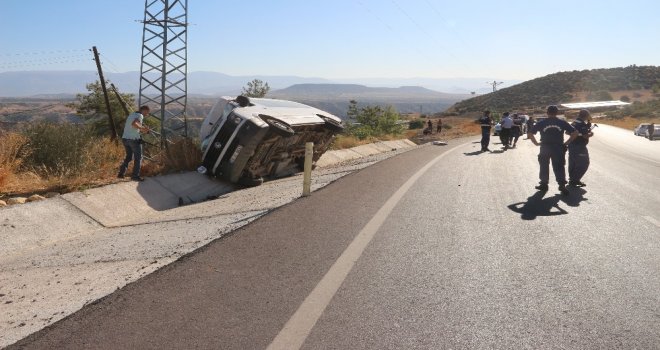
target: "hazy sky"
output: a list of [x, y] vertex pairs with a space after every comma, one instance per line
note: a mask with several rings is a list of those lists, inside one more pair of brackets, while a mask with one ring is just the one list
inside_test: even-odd
[[[632, 65], [660, 65], [660, 0], [543, 1], [425, 0], [267, 0], [235, 1], [189, 0], [188, 71], [215, 71], [233, 75], [291, 75], [322, 78], [409, 77], [448, 78], [463, 77], [495, 77], [499, 79], [530, 79], [559, 71], [618, 67]], [[95, 70], [89, 48], [98, 46], [105, 69], [112, 72], [140, 71], [141, 53], [144, 0], [0, 0], [0, 72], [24, 70]]]

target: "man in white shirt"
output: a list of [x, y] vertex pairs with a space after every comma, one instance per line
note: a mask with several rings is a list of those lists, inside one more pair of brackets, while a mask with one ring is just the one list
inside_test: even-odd
[[132, 173], [131, 180], [136, 181], [143, 181], [144, 179], [140, 177], [140, 173], [142, 158], [142, 146], [141, 133], [149, 133], [149, 128], [143, 122], [145, 115], [149, 115], [150, 109], [148, 106], [141, 106], [139, 111], [132, 113], [127, 117], [124, 128], [122, 139], [126, 152], [126, 156], [119, 169], [118, 178], [123, 178], [131, 160], [134, 160], [133, 172]]
[[506, 150], [509, 146], [510, 148], [511, 138], [511, 129], [513, 125], [513, 121], [511, 117], [509, 112], [505, 112], [502, 120], [501, 123], [502, 128], [501, 132], [501, 136], [502, 144]]

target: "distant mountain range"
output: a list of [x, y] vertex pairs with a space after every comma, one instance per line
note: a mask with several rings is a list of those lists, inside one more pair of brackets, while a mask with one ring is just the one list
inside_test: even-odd
[[434, 113], [443, 111], [458, 101], [471, 97], [469, 94], [453, 94], [443, 93], [417, 86], [407, 86], [395, 88], [387, 88], [381, 87], [377, 88], [354, 84], [297, 84], [287, 88], [273, 91], [267, 95], [270, 97], [298, 101], [327, 111], [338, 116], [345, 116], [350, 100], [356, 100], [359, 106], [370, 105], [392, 105], [401, 113]]
[[[259, 79], [268, 83], [272, 90], [283, 89], [296, 84], [358, 84], [371, 87], [384, 87], [395, 88], [403, 86], [420, 86], [432, 90], [450, 93], [468, 94], [473, 91], [479, 94], [491, 91], [486, 82], [494, 80], [490, 78], [448, 79], [413, 78], [405, 79], [374, 78], [356, 79], [342, 79], [332, 80], [320, 78], [311, 78], [292, 76], [266, 76], [262, 75], [246, 76], [232, 76], [216, 72], [206, 72], [201, 71], [188, 73], [188, 94], [218, 95], [234, 95], [239, 93], [246, 84], [254, 79]], [[20, 72], [6, 72], [0, 73], [0, 97], [31, 97], [39, 95], [54, 95], [86, 93], [85, 85], [97, 80], [99, 75], [94, 71], [24, 71]], [[106, 79], [114, 83], [121, 92], [137, 93], [139, 89], [140, 78], [138, 72], [116, 73], [104, 72]], [[504, 80], [502, 87], [514, 85], [520, 82], [516, 80]]]
[[[344, 116], [350, 100], [356, 100], [361, 105], [392, 105], [401, 113], [419, 112], [424, 113], [435, 113], [440, 112], [457, 102], [472, 96], [469, 91], [483, 91], [477, 87], [485, 86], [487, 91], [486, 79], [366, 79], [366, 83], [354, 83], [360, 79], [335, 81], [321, 78], [310, 78], [291, 76], [232, 76], [215, 72], [190, 72], [188, 76], [188, 93], [190, 97], [237, 96], [250, 80], [259, 79], [269, 84], [271, 90], [267, 97], [287, 99], [311, 105], [339, 116]], [[25, 71], [0, 73], [0, 97], [67, 99], [73, 98], [78, 93], [87, 93], [85, 85], [99, 79], [95, 71]], [[115, 84], [121, 92], [138, 94], [140, 77], [138, 72], [118, 73], [109, 72], [105, 74], [106, 79]], [[445, 88], [454, 93], [437, 92]], [[372, 83], [378, 87], [366, 86]]]

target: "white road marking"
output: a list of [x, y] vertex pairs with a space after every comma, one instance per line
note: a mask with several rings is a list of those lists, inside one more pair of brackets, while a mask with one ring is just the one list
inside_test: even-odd
[[644, 216], [643, 218], [652, 223], [658, 227], [660, 227], [660, 221], [657, 220], [652, 217], [648, 216]]
[[358, 234], [317, 285], [304, 301], [267, 348], [267, 350], [291, 350], [300, 348], [316, 323], [371, 240], [398, 203], [420, 177], [430, 168], [444, 157], [462, 145], [453, 148], [435, 158], [411, 177], [392, 195]]

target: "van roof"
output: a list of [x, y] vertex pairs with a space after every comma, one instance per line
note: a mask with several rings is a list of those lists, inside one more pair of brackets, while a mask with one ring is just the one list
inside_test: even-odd
[[[234, 109], [234, 113], [239, 114], [244, 117], [252, 117], [260, 115], [266, 115], [280, 119], [288, 123], [293, 124], [325, 123], [325, 121], [318, 116], [320, 115], [334, 119], [341, 123], [341, 119], [325, 111], [297, 102], [277, 99], [259, 98], [250, 98], [250, 105], [245, 107], [241, 107]], [[222, 97], [226, 99], [227, 97]]]

